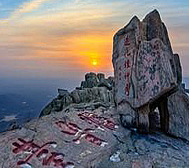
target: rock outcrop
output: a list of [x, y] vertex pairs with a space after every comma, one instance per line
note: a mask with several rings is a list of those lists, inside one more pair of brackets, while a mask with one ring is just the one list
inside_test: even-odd
[[169, 124], [168, 133], [169, 133], [177, 137], [181, 137], [185, 139], [189, 140], [189, 97], [186, 93], [183, 88], [179, 87], [178, 91], [174, 93], [170, 96], [168, 98], [168, 104], [169, 120]]
[[[117, 109], [120, 114], [123, 125], [127, 127], [134, 127], [143, 133], [148, 133], [154, 121], [151, 121], [153, 117], [154, 111], [157, 107], [159, 110], [160, 126], [161, 130], [167, 133], [184, 138], [188, 138], [184, 136], [185, 132], [181, 128], [176, 131], [176, 127], [185, 127], [187, 131], [189, 129], [188, 125], [181, 124], [181, 119], [172, 119], [180, 114], [180, 118], [187, 116], [189, 112], [187, 104], [189, 103], [188, 99], [185, 98], [183, 103], [175, 100], [177, 100], [182, 97], [182, 99], [187, 96], [181, 90], [177, 91], [181, 84], [182, 80], [182, 70], [178, 54], [173, 54], [166, 27], [162, 21], [157, 10], [150, 12], [141, 22], [135, 15], [127, 25], [116, 33], [114, 37], [113, 50], [113, 61], [115, 80], [115, 100]], [[183, 110], [177, 111], [179, 106], [181, 106]], [[179, 130], [183, 133], [178, 134]]]
[[111, 76], [107, 79], [106, 79], [104, 74], [100, 73], [96, 75], [97, 74], [90, 72], [92, 73], [87, 73], [85, 76], [85, 81], [81, 81], [81, 87], [77, 88], [71, 92], [69, 93], [67, 90], [63, 89], [58, 89], [58, 94], [57, 98], [53, 99], [42, 111], [40, 115], [40, 117], [52, 113], [59, 112], [63, 110], [67, 107], [72, 104], [83, 104], [82, 105], [84, 109], [85, 105], [84, 106], [83, 103], [91, 103], [91, 108], [94, 109], [100, 106], [108, 107], [113, 104], [114, 100], [113, 96], [113, 92], [112, 88], [114, 84], [113, 78]]
[[94, 74], [96, 73], [91, 72], [89, 74], [88, 72], [85, 76], [85, 81], [82, 81], [81, 84], [81, 88], [86, 88], [101, 87], [107, 87], [107, 89], [112, 90], [112, 89], [114, 86], [114, 79], [113, 77], [109, 77], [106, 79], [104, 74], [102, 73]]
[[[105, 78], [104, 74], [87, 73], [85, 77], [85, 81], [71, 93], [64, 89], [58, 89], [58, 95], [42, 112], [40, 118], [27, 122], [22, 128], [13, 125], [12, 130], [0, 134], [0, 167], [5, 168], [111, 168], [136, 168], [189, 167], [189, 143], [185, 139], [189, 140], [189, 98], [185, 91], [185, 87], [181, 86], [182, 76], [182, 71], [178, 54], [173, 54], [165, 26], [161, 21], [160, 16], [156, 10], [146, 16], [141, 23], [138, 18], [134, 17], [129, 24], [115, 35], [114, 44], [113, 62], [115, 70], [115, 84], [113, 77]], [[137, 130], [145, 133], [160, 129], [166, 133], [182, 138], [176, 138], [165, 134], [161, 132], [155, 132], [152, 134], [139, 134]], [[131, 130], [123, 128], [122, 126], [130, 128]]]
[[110, 108], [103, 112], [99, 109], [92, 111], [88, 110], [86, 111], [75, 109], [71, 109], [69, 113], [53, 113], [47, 116], [42, 117], [27, 123], [20, 129], [13, 130], [8, 132], [0, 133], [0, 167], [3, 168], [93, 168], [162, 168], [189, 167], [189, 144], [180, 139], [173, 138], [161, 133], [142, 135], [124, 128], [118, 123], [118, 116], [114, 108]]
[[109, 155], [114, 152], [117, 145], [119, 143], [113, 133], [115, 131], [120, 134], [116, 116], [114, 110], [103, 112], [99, 109], [92, 112], [90, 111], [86, 112], [75, 109], [69, 113], [58, 113], [45, 116], [27, 123], [20, 129], [0, 134], [0, 167], [3, 168], [86, 168], [95, 167], [98, 163], [102, 161], [104, 157]]

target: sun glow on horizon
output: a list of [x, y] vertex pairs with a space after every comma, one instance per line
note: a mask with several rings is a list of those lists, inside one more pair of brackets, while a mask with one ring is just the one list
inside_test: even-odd
[[92, 63], [93, 66], [99, 65], [98, 64], [97, 60], [93, 60]]
[[77, 55], [79, 61], [78, 63], [82, 66], [86, 68], [87, 68], [88, 71], [99, 71], [108, 69], [108, 67], [111, 67], [111, 60], [112, 36], [112, 32], [107, 32], [103, 34], [91, 32], [86, 32], [88, 33], [84, 34], [73, 37], [72, 41], [75, 43], [71, 46], [74, 48], [74, 55]]
[[[75, 77], [89, 71], [102, 72], [106, 74], [113, 74], [112, 57], [112, 49], [113, 35], [131, 19], [136, 14], [140, 19], [153, 9], [157, 8], [162, 15], [162, 19], [168, 27], [170, 40], [174, 51], [179, 54], [183, 68], [183, 76], [189, 76], [188, 56], [189, 48], [189, 43], [187, 38], [189, 25], [189, 0], [183, 7], [183, 3], [179, 1], [175, 1], [171, 3], [168, 1], [144, 1], [138, 1], [134, 4], [132, 0], [125, 1], [121, 0], [115, 1], [91, 1], [85, 0], [81, 1], [41, 0], [7, 0], [0, 0], [0, 9], [4, 10], [0, 14], [0, 56], [0, 61], [2, 65], [0, 68], [3, 75], [8, 76], [35, 76], [47, 76], [70, 77], [70, 75]], [[126, 7], [128, 10], [125, 12]]]

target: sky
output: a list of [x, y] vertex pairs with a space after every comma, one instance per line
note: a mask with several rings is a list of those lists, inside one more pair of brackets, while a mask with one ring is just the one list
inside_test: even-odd
[[179, 53], [183, 69], [183, 76], [189, 76], [189, 1], [187, 0], [131, 0], [0, 0], [0, 68], [1, 78], [28, 78], [32, 79], [43, 78], [54, 78], [79, 79], [83, 78], [84, 73], [91, 71], [96, 72], [104, 72], [107, 76], [113, 74], [112, 61], [112, 39], [114, 34], [121, 28], [128, 23], [131, 18], [136, 14], [142, 20], [146, 14], [156, 8], [160, 13], [163, 21], [167, 26], [174, 53]]

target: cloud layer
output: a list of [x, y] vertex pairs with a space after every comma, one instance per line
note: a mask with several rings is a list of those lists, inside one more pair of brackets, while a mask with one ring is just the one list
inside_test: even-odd
[[[112, 38], [114, 34], [119, 28], [124, 26], [130, 19], [133, 15], [137, 15], [142, 19], [146, 13], [156, 8], [161, 12], [162, 18], [168, 27], [169, 33], [173, 46], [174, 51], [180, 54], [183, 67], [183, 74], [189, 77], [189, 68], [187, 64], [189, 61], [188, 51], [189, 45], [189, 39], [187, 39], [189, 27], [189, 4], [187, 1], [182, 3], [167, 1], [166, 3], [162, 1], [126, 1], [120, 0], [116, 1], [106, 0], [81, 0], [68, 1], [56, 0], [35, 0], [23, 2], [9, 14], [7, 18], [0, 20], [0, 60], [2, 64], [0, 71], [6, 76], [34, 76], [38, 77], [43, 76], [55, 76], [59, 77], [64, 76], [70, 76], [74, 77], [83, 76], [83, 72], [94, 71], [101, 71], [107, 74], [112, 74], [111, 53], [112, 55]], [[97, 65], [92, 65], [95, 60]]]

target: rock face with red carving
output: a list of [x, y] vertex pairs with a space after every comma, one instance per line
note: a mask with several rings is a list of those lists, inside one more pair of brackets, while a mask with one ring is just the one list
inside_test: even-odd
[[123, 29], [119, 30], [114, 37], [113, 62], [114, 67], [115, 71], [116, 93], [116, 102], [119, 104], [124, 101], [129, 103], [133, 108], [138, 108], [161, 96], [164, 93], [170, 91], [173, 87], [177, 85], [177, 81], [172, 66], [174, 62], [172, 50], [168, 38], [166, 29], [160, 18], [159, 13], [155, 10], [146, 16], [142, 22], [135, 16]]
[[117, 119], [113, 109], [110, 111], [102, 112], [100, 108], [93, 111], [94, 112], [72, 109], [71, 113], [59, 113], [48, 115], [25, 124], [21, 129], [19, 129], [0, 134], [0, 167], [3, 168], [64, 168], [77, 168], [92, 167], [102, 160], [105, 155], [110, 155], [114, 150], [118, 143], [116, 138], [113, 133], [119, 131]]
[[[122, 123], [127, 127], [137, 127], [140, 132], [144, 133], [148, 133], [151, 125], [154, 122], [149, 119], [150, 112], [154, 111], [157, 106], [159, 109], [161, 130], [167, 133], [170, 132], [174, 135], [178, 135], [174, 130], [169, 132], [169, 125], [173, 125], [169, 120], [172, 116], [173, 112], [169, 113], [167, 105], [168, 97], [177, 90], [178, 86], [180, 86], [182, 79], [182, 72], [178, 54], [173, 54], [166, 27], [162, 21], [157, 10], [150, 12], [141, 22], [135, 15], [127, 25], [116, 33], [114, 37], [113, 50], [113, 61], [115, 80], [115, 100], [118, 112], [121, 114]], [[181, 116], [186, 115], [181, 112]], [[170, 102], [174, 98], [171, 98]]]
[[92, 168], [116, 168], [147, 167], [189, 167], [189, 144], [182, 140], [166, 136], [165, 134], [159, 133], [148, 135], [141, 135], [134, 131], [131, 131], [122, 127], [118, 122], [118, 115], [113, 107], [103, 111], [99, 108], [92, 111], [88, 110], [81, 110], [70, 108], [70, 112], [64, 112], [54, 113], [29, 122], [27, 123], [20, 129], [13, 130], [5, 133], [0, 133], [0, 168]]

